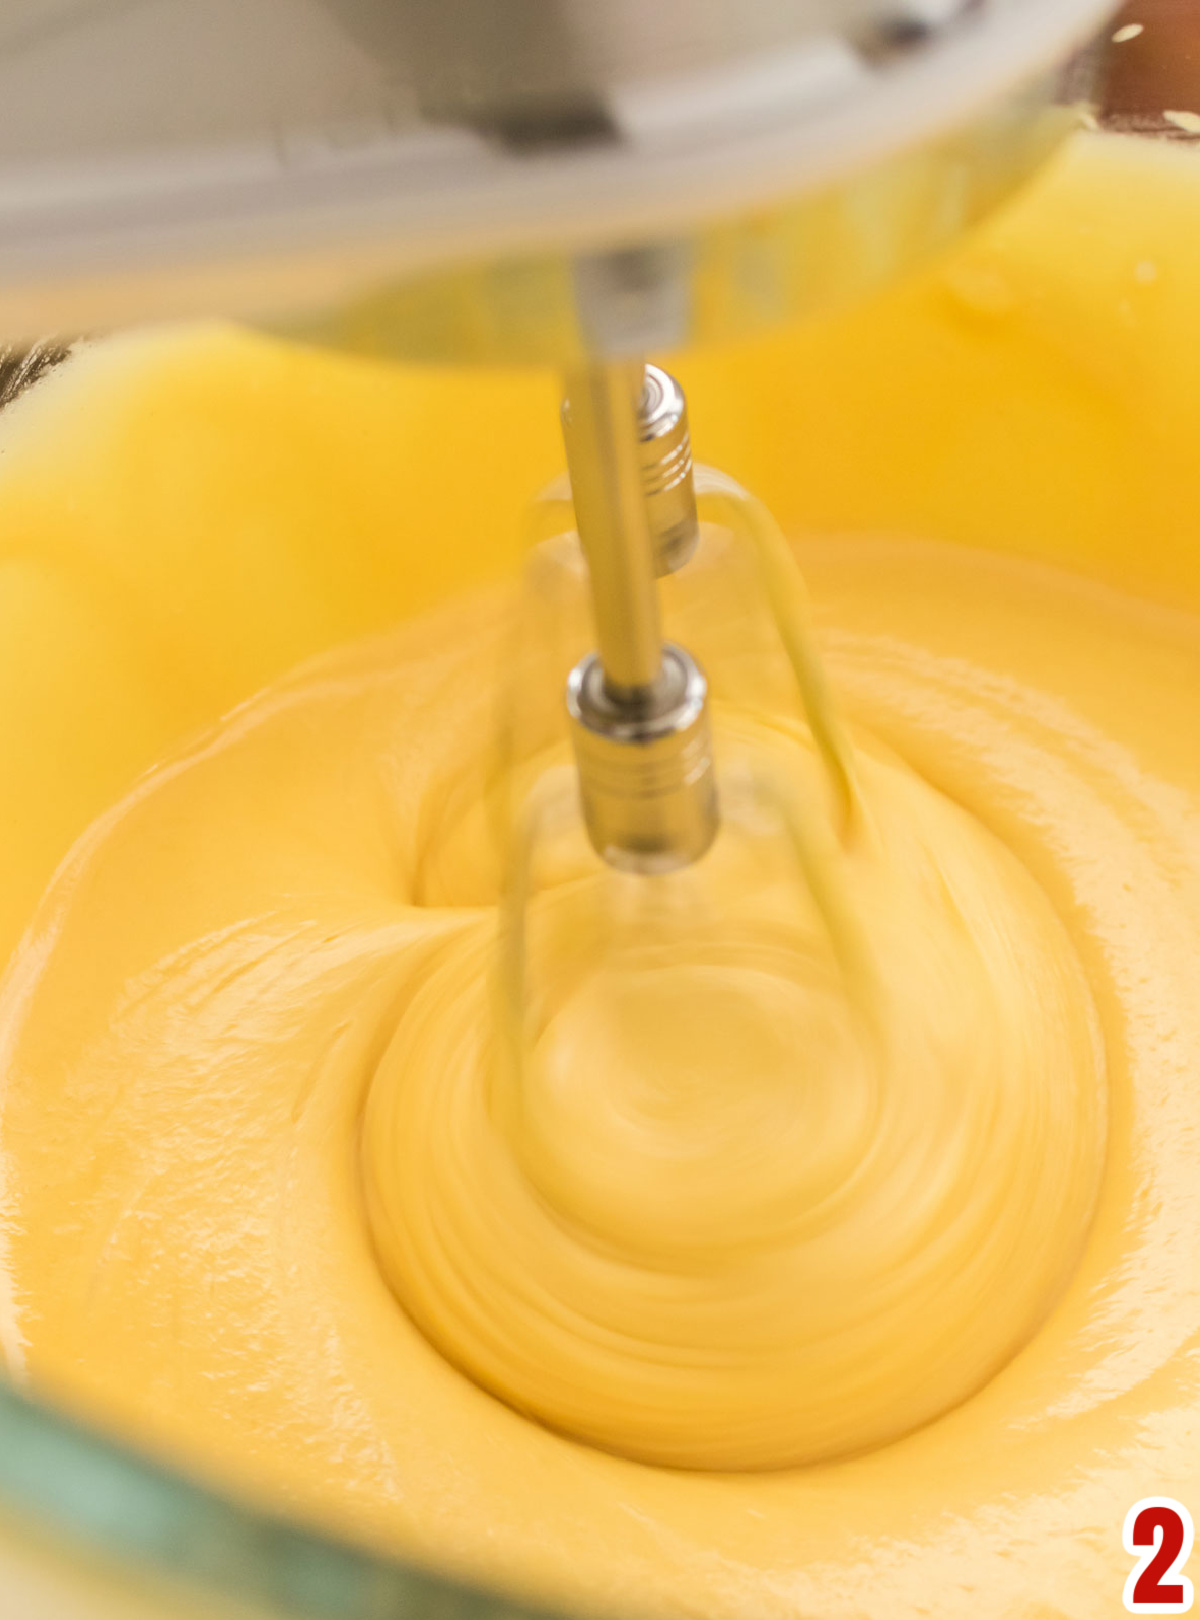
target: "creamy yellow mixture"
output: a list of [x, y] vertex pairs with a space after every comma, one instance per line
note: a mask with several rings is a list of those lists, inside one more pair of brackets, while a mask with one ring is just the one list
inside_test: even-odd
[[[559, 621], [536, 566], [524, 590], [476, 589], [399, 629], [355, 641], [274, 681], [129, 787], [130, 771], [328, 634], [298, 583], [263, 591], [269, 647], [198, 650], [228, 613], [196, 591], [198, 547], [147, 560], [143, 601], [122, 598], [114, 542], [41, 548], [47, 579], [85, 597], [112, 732], [142, 738], [111, 766], [98, 742], [70, 784], [78, 821], [102, 809], [52, 879], [0, 991], [0, 1345], [10, 1373], [217, 1479], [404, 1553], [568, 1603], [716, 1617], [1053, 1620], [1119, 1612], [1124, 1510], [1144, 1494], [1200, 1495], [1200, 758], [1200, 619], [1046, 565], [916, 540], [847, 536], [800, 545], [818, 641], [853, 759], [855, 813], [840, 817], [754, 581], [715, 527], [696, 566], [669, 585], [669, 624], [710, 670], [727, 826], [693, 872], [650, 882], [597, 870], [564, 806], [552, 684], [530, 627]], [[1200, 181], [1097, 143], [1082, 148], [1020, 213], [890, 309], [894, 327], [927, 361], [896, 368], [897, 421], [941, 412], [937, 370], [956, 341], [976, 357], [958, 380], [999, 397], [1015, 348], [1037, 413], [1041, 330], [1090, 357], [1079, 434], [1124, 379], [1121, 343], [1082, 342], [1101, 242], [1068, 299], [1055, 279], [1069, 225], [1128, 195], [1128, 300], [1185, 274], [1147, 201], [1153, 187], [1191, 203]], [[356, 397], [367, 462], [393, 407], [372, 374], [203, 335], [166, 341], [156, 422], [206, 391], [248, 378], [242, 408], [302, 409], [305, 385]], [[17, 502], [51, 416], [107, 380], [133, 421], [153, 391], [154, 363], [119, 353], [29, 399], [15, 430]], [[498, 693], [513, 689], [518, 793], [559, 808], [536, 824], [527, 903], [501, 911], [513, 859], [497, 811]], [[1152, 566], [1134, 529], [1095, 571], [1200, 594], [1200, 558], [1173, 529]], [[376, 563], [332, 576], [347, 633], [387, 618]], [[273, 509], [232, 429], [227, 480], [203, 498], [228, 516]], [[940, 474], [960, 504], [1003, 496], [1003, 456], [986, 483], [958, 434]], [[321, 553], [308, 505], [289, 494], [275, 523], [282, 557]], [[63, 617], [34, 560], [32, 608], [1, 598], [42, 648]], [[1189, 419], [1163, 412], [1139, 430], [1164, 465], [1183, 464]], [[9, 815], [35, 876], [54, 846], [25, 794]], [[813, 341], [853, 357], [886, 317], [874, 310]], [[403, 513], [405, 556], [424, 557], [436, 540], [436, 506]], [[1178, 379], [1177, 344], [1158, 353], [1141, 332], [1160, 405]], [[908, 468], [880, 453], [880, 474], [902, 516]], [[35, 741], [16, 763], [70, 776], [73, 756], [44, 759]], [[947, 499], [927, 431], [928, 512]], [[1061, 558], [1087, 529], [1076, 511], [1059, 525]], [[131, 497], [124, 488], [110, 530], [128, 535]], [[1102, 436], [1093, 432], [1093, 476], [1109, 477]], [[357, 518], [377, 546], [383, 504]], [[860, 450], [840, 464], [852, 505]]]

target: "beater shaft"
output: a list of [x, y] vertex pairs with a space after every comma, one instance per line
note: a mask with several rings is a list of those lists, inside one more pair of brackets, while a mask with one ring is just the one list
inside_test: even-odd
[[698, 539], [685, 404], [677, 382], [655, 368], [610, 361], [581, 368], [568, 374], [563, 425], [578, 532], [588, 565], [599, 651], [579, 663], [568, 679], [567, 696], [585, 822], [593, 845], [602, 858], [618, 868], [643, 873], [668, 871], [697, 861], [713, 841], [718, 823], [705, 677], [684, 649], [662, 643], [656, 577], [683, 565]]
[[607, 688], [615, 699], [645, 694], [654, 687], [662, 668], [662, 643], [651, 531], [644, 489], [637, 419], [644, 367], [616, 361], [594, 364], [568, 372], [562, 419], [577, 527], [588, 564], [598, 646]]

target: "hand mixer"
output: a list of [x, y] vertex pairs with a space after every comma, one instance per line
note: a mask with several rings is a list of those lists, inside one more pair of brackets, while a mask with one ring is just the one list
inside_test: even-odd
[[677, 382], [642, 358], [649, 351], [760, 329], [867, 289], [948, 242], [1025, 177], [1073, 121], [1064, 104], [1086, 93], [1087, 41], [1111, 0], [477, 0], [203, 0], [20, 0], [0, 21], [0, 331], [29, 339], [184, 313], [235, 313], [313, 341], [410, 358], [551, 362], [565, 373], [563, 427], [578, 532], [587, 558], [597, 649], [573, 668], [566, 692], [588, 836], [609, 863], [640, 872], [688, 865], [709, 847], [718, 823], [704, 674], [685, 649], [662, 642], [655, 578], [686, 563], [698, 535], [686, 406]]

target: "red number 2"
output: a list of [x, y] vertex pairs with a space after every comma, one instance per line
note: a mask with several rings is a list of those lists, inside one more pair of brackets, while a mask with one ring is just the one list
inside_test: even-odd
[[1123, 1533], [1123, 1545], [1130, 1555], [1141, 1555], [1125, 1583], [1124, 1606], [1129, 1613], [1162, 1614], [1184, 1614], [1193, 1607], [1193, 1582], [1181, 1573], [1192, 1550], [1194, 1535], [1192, 1519], [1187, 1509], [1177, 1501], [1164, 1497], [1147, 1497], [1134, 1504], [1126, 1516]]

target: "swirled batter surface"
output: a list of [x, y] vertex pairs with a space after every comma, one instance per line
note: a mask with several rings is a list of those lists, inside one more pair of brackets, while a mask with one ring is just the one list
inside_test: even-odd
[[[15, 1305], [5, 1347], [13, 1367], [190, 1463], [409, 1552], [574, 1602], [732, 1616], [1097, 1615], [1123, 1567], [1117, 1507], [1154, 1488], [1185, 1495], [1196, 1478], [1200, 1092], [1200, 738], [1189, 716], [1200, 678], [1200, 625], [1033, 566], [897, 543], [861, 542], [805, 552], [826, 661], [855, 736], [865, 817], [854, 840], [838, 844], [804, 729], [791, 714], [746, 705], [747, 672], [728, 682], [717, 727], [725, 768], [772, 778], [805, 812], [855, 935], [848, 958], [782, 842], [729, 835], [680, 894], [605, 887], [569, 847], [529, 903], [528, 1037], [515, 1087], [490, 1056], [498, 881], [482, 811], [507, 610], [503, 596], [483, 597], [309, 667], [249, 703], [97, 821], [58, 874], [3, 988], [7, 1251]], [[716, 673], [724, 616], [701, 576], [678, 618]]]
[[[969, 1395], [1026, 1340], [1057, 1298], [1082, 1248], [1103, 1158], [1104, 1064], [1091, 997], [1068, 935], [1038, 885], [994, 836], [890, 753], [860, 745], [857, 822], [842, 841], [829, 826], [829, 796], [805, 731], [787, 715], [719, 709], [716, 746], [731, 803], [717, 848], [692, 872], [647, 880], [609, 873], [580, 851], [513, 921], [529, 957], [515, 1010], [496, 995], [493, 921], [478, 915], [410, 981], [403, 1010], [369, 1083], [363, 1144], [368, 1203], [381, 1259], [399, 1297], [438, 1347], [489, 1389], [569, 1434], [648, 1463], [719, 1470], [789, 1467], [878, 1445], [932, 1418]], [[718, 557], [689, 591], [693, 635], [720, 635], [728, 606]], [[815, 827], [810, 861], [822, 913], [773, 813], [775, 798]], [[446, 700], [456, 736], [479, 731], [456, 720], [480, 703], [480, 682], [468, 671]], [[748, 776], [749, 820], [736, 801], [738, 770]], [[506, 1015], [520, 1021], [517, 1053], [508, 1051]]]

